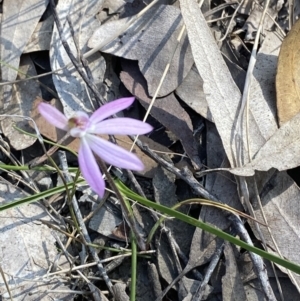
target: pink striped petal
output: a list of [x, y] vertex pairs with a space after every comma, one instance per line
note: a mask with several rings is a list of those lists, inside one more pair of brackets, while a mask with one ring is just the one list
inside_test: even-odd
[[38, 106], [38, 109], [40, 113], [48, 122], [56, 127], [66, 131], [68, 130], [68, 121], [67, 117], [54, 107], [52, 105], [41, 102]]
[[153, 130], [152, 126], [148, 124], [135, 119], [129, 118], [116, 118], [112, 119], [109, 119], [101, 122], [96, 126], [88, 130], [88, 133], [95, 134], [100, 134], [121, 135], [139, 135], [147, 133]]
[[92, 190], [96, 192], [100, 197], [103, 197], [105, 189], [105, 183], [102, 177], [102, 175], [99, 168], [94, 156], [88, 144], [88, 141], [84, 138], [82, 138], [81, 141], [79, 150], [78, 155], [79, 166], [82, 174], [85, 179], [90, 186]]
[[134, 101], [134, 97], [130, 97], [128, 98], [123, 98], [116, 100], [110, 102], [102, 106], [93, 113], [90, 118], [91, 123], [96, 124], [112, 115], [117, 113], [123, 110], [131, 105]]
[[112, 165], [122, 168], [130, 169], [139, 171], [144, 169], [144, 166], [141, 160], [134, 154], [126, 150], [121, 147], [103, 139], [98, 137], [91, 134], [86, 134], [85, 138], [93, 152], [106, 162]]

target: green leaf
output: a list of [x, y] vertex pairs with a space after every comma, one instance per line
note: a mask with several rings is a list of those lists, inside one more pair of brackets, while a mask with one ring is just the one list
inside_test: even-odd
[[206, 223], [196, 219], [177, 211], [167, 207], [150, 201], [140, 196], [128, 188], [120, 181], [116, 179], [115, 183], [121, 193], [128, 198], [133, 200], [143, 205], [157, 210], [163, 213], [178, 219], [201, 229], [217, 236], [223, 239], [241, 247], [262, 257], [286, 268], [300, 275], [300, 266], [289, 261], [272, 254], [248, 244], [241, 240], [229, 234]]

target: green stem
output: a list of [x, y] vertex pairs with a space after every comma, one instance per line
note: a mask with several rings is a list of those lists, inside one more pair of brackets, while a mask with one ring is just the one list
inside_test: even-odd
[[146, 246], [145, 243], [138, 230], [134, 216], [132, 209], [128, 201], [124, 199], [118, 188], [115, 183], [107, 169], [106, 165], [105, 164], [102, 159], [98, 157], [98, 162], [102, 171], [103, 171], [111, 188], [115, 193], [120, 202], [122, 209], [123, 214], [126, 221], [128, 223], [136, 238], [137, 242], [138, 245], [141, 250], [146, 250]]
[[131, 259], [131, 284], [130, 297], [130, 301], [135, 301], [136, 297], [136, 290], [137, 272], [137, 246], [135, 236], [133, 232], [131, 230], [131, 248], [132, 252]]
[[217, 236], [236, 245], [241, 247], [262, 257], [286, 268], [300, 275], [300, 266], [288, 260], [282, 258], [258, 248], [248, 244], [241, 240], [221, 230], [206, 223], [191, 217], [167, 207], [150, 201], [141, 197], [129, 189], [120, 181], [116, 179], [116, 184], [121, 192], [127, 197], [143, 205], [157, 210], [163, 213], [176, 218], [187, 223], [192, 225]]

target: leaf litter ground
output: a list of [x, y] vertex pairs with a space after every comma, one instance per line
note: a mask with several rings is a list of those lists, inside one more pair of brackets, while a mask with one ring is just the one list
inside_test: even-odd
[[[299, 187], [286, 170], [299, 166], [299, 140], [297, 84], [297, 52], [292, 35], [297, 29], [292, 30], [279, 55], [284, 33], [289, 31], [299, 11], [299, 5], [295, 5], [293, 15], [287, 8], [288, 1], [269, 1], [265, 20], [260, 22], [265, 7], [251, 1], [244, 0], [238, 5], [232, 0], [204, 2], [201, 10], [193, 0], [167, 1], [58, 1], [55, 10], [61, 25], [54, 21], [50, 0], [31, 0], [11, 7], [8, 1], [2, 1], [1, 38], [1, 114], [31, 116], [44, 138], [62, 144], [77, 153], [79, 144], [45, 122], [35, 109], [40, 101], [47, 101], [69, 116], [76, 110], [91, 112], [107, 101], [133, 95], [137, 102], [122, 115], [142, 120], [149, 108], [150, 115], [147, 120], [155, 128], [151, 134], [140, 138], [138, 144], [150, 147], [150, 152], [135, 145], [133, 150], [145, 164], [145, 170], [136, 174], [112, 168], [111, 173], [139, 195], [169, 207], [191, 198], [207, 196], [252, 215], [260, 222], [269, 226], [269, 230], [252, 221], [245, 221], [247, 232], [242, 223], [237, 223], [226, 213], [216, 208], [203, 206], [183, 206], [180, 211], [213, 225], [231, 234], [299, 264]], [[170, 300], [277, 300], [281, 291], [286, 300], [299, 300], [300, 278], [297, 274], [273, 267], [267, 262], [200, 229], [168, 217], [156, 231], [146, 250], [138, 249], [135, 294], [130, 283], [133, 278], [132, 271], [130, 231], [117, 198], [109, 191], [102, 200], [86, 186], [78, 185], [75, 196], [83, 219], [80, 233], [72, 220], [64, 188], [39, 202], [1, 212], [1, 274], [0, 289], [3, 300], [48, 300], [52, 298], [70, 300], [112, 300], [113, 294], [116, 300], [135, 300], [162, 300], [164, 295]], [[25, 131], [34, 133], [32, 125], [16, 116], [1, 119], [3, 164], [36, 168], [49, 164], [39, 142], [15, 129], [15, 125]], [[60, 187], [63, 183], [55, 171], [25, 169], [21, 171], [3, 171], [1, 175], [1, 204]], [[144, 241], [161, 214], [134, 203], [132, 207], [138, 231]], [[67, 151], [66, 156], [47, 145], [47, 149], [61, 168], [74, 177], [78, 163], [75, 155]], [[130, 151], [132, 144], [132, 137], [115, 137], [118, 144]], [[48, 73], [55, 73], [39, 79], [8, 84], [4, 83]], [[75, 68], [62, 42], [66, 41], [79, 65]], [[226, 172], [212, 172], [201, 178], [196, 178], [199, 171], [221, 168]], [[252, 54], [257, 33], [262, 29], [254, 64]], [[169, 68], [161, 88], [157, 90], [168, 64]], [[103, 46], [90, 56], [84, 55], [99, 45]], [[292, 82], [289, 95], [286, 89], [289, 77]], [[179, 170], [184, 177], [180, 179], [172, 171]], [[284, 118], [277, 121], [277, 107]], [[278, 55], [281, 68], [276, 77]], [[161, 157], [160, 162], [154, 159], [153, 151]], [[90, 241], [98, 248], [92, 248], [83, 241]], [[245, 105], [245, 114], [241, 113], [241, 100]], [[248, 89], [248, 100], [241, 96]], [[146, 5], [155, 4], [144, 13]], [[82, 80], [82, 71], [89, 81]], [[275, 79], [278, 98], [276, 104]], [[275, 272], [280, 284], [276, 283]]]

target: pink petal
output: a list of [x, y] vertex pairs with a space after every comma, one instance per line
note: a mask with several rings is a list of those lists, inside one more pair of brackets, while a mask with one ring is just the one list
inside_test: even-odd
[[89, 117], [87, 113], [81, 111], [77, 111], [69, 120], [70, 134], [71, 136], [80, 138], [84, 136], [91, 125], [90, 124]]
[[89, 122], [89, 116], [86, 112], [80, 111], [76, 111], [72, 117], [73, 118], [79, 121], [85, 122]]
[[85, 179], [90, 186], [92, 190], [93, 190], [101, 197], [103, 197], [105, 189], [105, 183], [102, 177], [102, 175], [96, 161], [94, 156], [90, 148], [86, 139], [82, 137], [79, 150], [78, 155], [79, 166], [82, 174]]
[[141, 160], [134, 154], [126, 150], [121, 147], [103, 139], [98, 137], [91, 134], [87, 134], [84, 139], [86, 139], [91, 149], [95, 153], [102, 159], [106, 162], [110, 164], [118, 167], [123, 168], [134, 170], [143, 170], [144, 166]]
[[88, 130], [88, 133], [98, 134], [123, 135], [138, 135], [147, 133], [153, 130], [152, 126], [148, 124], [135, 119], [129, 118], [112, 118], [114, 119], [109, 119], [101, 122], [97, 124], [98, 125]]
[[67, 117], [54, 107], [52, 105], [41, 102], [38, 106], [38, 109], [40, 113], [48, 122], [56, 127], [66, 131], [68, 130], [68, 121]]
[[131, 105], [134, 101], [134, 97], [129, 97], [131, 98], [123, 98], [116, 100], [110, 102], [102, 106], [93, 113], [90, 118], [90, 121], [94, 124], [98, 123], [103, 120], [114, 114], [115, 114], [123, 110]]
[[82, 128], [75, 127], [73, 128], [71, 128], [70, 131], [70, 135], [73, 137], [79, 138], [83, 137], [86, 133], [86, 130], [80, 129]]

